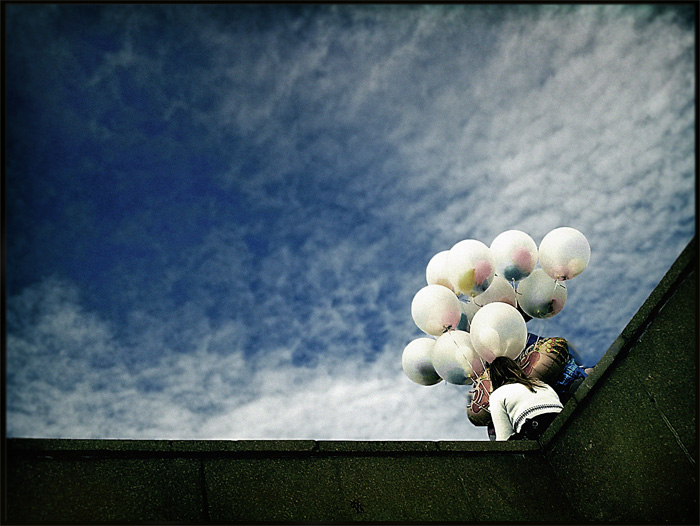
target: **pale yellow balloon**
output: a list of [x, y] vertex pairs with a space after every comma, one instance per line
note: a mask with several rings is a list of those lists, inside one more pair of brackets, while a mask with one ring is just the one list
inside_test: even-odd
[[475, 284], [475, 269], [468, 269], [468, 270], [458, 275], [457, 288], [465, 293], [467, 293], [474, 298], [477, 294], [473, 289]]
[[477, 240], [469, 239], [456, 243], [449, 251], [447, 258], [447, 266], [448, 278], [455, 288], [455, 292], [461, 294], [472, 297], [479, 295], [487, 289], [491, 282], [495, 273], [495, 265], [489, 247]]

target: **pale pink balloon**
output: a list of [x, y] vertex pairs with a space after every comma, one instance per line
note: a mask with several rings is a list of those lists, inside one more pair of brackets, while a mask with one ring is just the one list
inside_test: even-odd
[[483, 364], [476, 353], [473, 354], [477, 355], [475, 357], [471, 357], [470, 361], [470, 365], [471, 365], [474, 372], [477, 377], [484, 373], [485, 369]]
[[540, 265], [547, 275], [556, 280], [562, 281], [574, 278], [587, 267], [590, 259], [590, 246], [585, 236], [576, 229], [569, 227], [560, 227], [549, 232], [540, 243], [539, 254]]
[[536, 262], [531, 253], [527, 248], [523, 247], [517, 247], [513, 252], [513, 262], [521, 269], [528, 273], [532, 272]]
[[558, 265], [551, 268], [551, 274], [557, 277], [554, 279], [561, 280], [566, 280], [570, 278], [569, 274], [570, 274], [568, 267], [562, 265]]
[[489, 349], [485, 347], [481, 347], [478, 352], [478, 353], [485, 362], [491, 363], [496, 357], [496, 355]]
[[449, 311], [444, 313], [441, 319], [442, 325], [444, 327], [450, 327], [454, 328], [457, 327], [461, 318], [461, 309], [460, 312]]
[[510, 282], [515, 281], [519, 281], [527, 277], [534, 268], [537, 262], [537, 247], [534, 241], [527, 233], [517, 230], [508, 230], [498, 235], [493, 241], [490, 246], [495, 264], [495, 273]]
[[551, 310], [552, 308], [551, 316], [553, 316], [559, 313], [563, 308], [565, 304], [565, 301], [563, 301], [558, 298], [552, 298], [551, 301]]
[[477, 285], [481, 284], [491, 276], [492, 270], [492, 266], [487, 260], [481, 260], [475, 263], [475, 280]]
[[442, 334], [445, 329], [456, 328], [461, 318], [462, 308], [456, 295], [446, 287], [435, 284], [424, 286], [416, 293], [411, 304], [411, 316], [418, 327], [427, 334], [438, 336]]

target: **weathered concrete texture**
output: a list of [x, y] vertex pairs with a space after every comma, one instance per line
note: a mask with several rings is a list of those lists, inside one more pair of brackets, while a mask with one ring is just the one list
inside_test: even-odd
[[347, 522], [492, 522], [684, 524], [699, 524], [697, 454], [697, 248], [693, 240], [539, 441], [507, 442], [441, 442], [265, 441], [8, 440], [6, 524], [140, 522], [220, 523], [281, 522], [314, 523]]
[[[342, 519], [382, 521], [455, 521], [459, 522], [516, 520], [521, 521], [538, 520], [542, 511], [561, 522], [572, 518], [554, 504], [567, 498], [556, 484], [553, 472], [538, 452], [525, 454], [479, 454], [382, 458], [363, 457], [338, 459], [336, 465], [342, 490], [342, 500], [352, 508], [352, 513]], [[544, 503], [545, 511], [526, 504], [538, 501], [542, 488], [547, 488], [554, 500]], [[523, 473], [532, 471], [532, 477], [522, 477]]]
[[330, 521], [343, 516], [339, 490], [333, 467], [328, 459], [306, 458], [301, 462], [296, 458], [265, 457], [245, 459], [214, 459], [205, 461], [206, 482], [210, 519], [216, 522], [245, 522], [250, 520], [279, 522], [294, 521]]
[[[75, 450], [68, 447], [71, 441], [29, 440], [10, 440], [9, 523], [108, 522], [160, 521], [177, 522], [254, 522], [455, 521], [537, 521], [544, 515], [560, 523], [573, 520], [566, 496], [536, 442], [507, 443], [399, 442], [297, 442], [259, 441], [251, 443], [201, 441], [146, 443], [141, 451], [131, 441], [120, 451], [117, 441], [105, 441], [103, 450], [98, 447], [101, 441], [77, 441]], [[545, 490], [549, 498], [542, 502], [541, 493]]]
[[668, 421], [668, 425], [678, 434], [681, 445], [693, 453], [693, 458], [697, 458], [697, 441], [695, 411], [697, 404], [696, 394], [697, 384], [697, 349], [696, 332], [683, 329], [683, 321], [691, 316], [696, 306], [697, 275], [693, 274], [682, 283], [673, 301], [666, 304], [643, 334], [633, 351], [635, 355], [633, 360], [625, 360], [634, 376], [653, 402], [660, 417]]
[[[641, 309], [648, 317], [636, 316], [623, 334], [637, 338], [628, 343], [623, 336], [609, 351], [596, 372], [575, 395], [575, 405], [566, 408], [572, 413], [565, 427], [551, 443], [546, 455], [560, 479], [577, 482], [567, 484], [565, 490], [581, 519], [592, 521], [647, 523], [696, 524], [698, 520], [697, 443], [696, 425], [697, 357], [697, 274], [693, 264], [688, 275], [689, 254], [686, 250], [676, 266], [685, 268], [685, 274], [674, 268]], [[658, 292], [667, 287], [667, 294]]]
[[449, 458], [415, 457], [388, 457], [344, 456], [311, 458], [301, 463], [279, 458], [271, 459], [252, 459], [235, 462], [216, 460], [207, 461], [207, 485], [212, 521], [244, 521], [252, 519], [277, 522], [281, 521], [322, 522], [365, 520], [379, 521], [384, 520], [410, 521], [415, 520], [463, 520], [465, 516], [471, 519], [470, 509], [464, 498], [465, 489]]
[[11, 455], [9, 459], [7, 494], [7, 523], [40, 522], [55, 524], [59, 522], [78, 523], [152, 521], [184, 521], [199, 522], [205, 518], [204, 504], [199, 490], [201, 477], [200, 462], [194, 459], [172, 458], [155, 458], [151, 459], [78, 456], [69, 458], [46, 455], [28, 457]]
[[[574, 522], [576, 517], [566, 495], [546, 459], [541, 453], [522, 453], [514, 455], [488, 455], [474, 456], [464, 460], [459, 472], [465, 480], [466, 490], [465, 497], [471, 510], [475, 521], [482, 522], [486, 521], [500, 523], [513, 521], [522, 522], [539, 522], [544, 520], [557, 524]], [[468, 461], [469, 468], [464, 470]]]

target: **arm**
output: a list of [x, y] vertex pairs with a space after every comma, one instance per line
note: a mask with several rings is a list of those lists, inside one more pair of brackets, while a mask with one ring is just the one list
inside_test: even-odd
[[514, 432], [509, 416], [506, 411], [504, 401], [498, 396], [494, 401], [492, 392], [492, 397], [489, 404], [490, 411], [496, 435], [496, 441], [506, 441]]

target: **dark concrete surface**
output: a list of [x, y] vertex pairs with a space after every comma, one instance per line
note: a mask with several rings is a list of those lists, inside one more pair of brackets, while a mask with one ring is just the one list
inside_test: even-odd
[[7, 439], [2, 524], [45, 523], [222, 523], [443, 522], [534, 522], [550, 524], [699, 524], [697, 453], [697, 248], [693, 240], [540, 440], [519, 442], [451, 441], [182, 441]]
[[[590, 384], [579, 390], [565, 431], [560, 434], [545, 454], [561, 480], [591, 481], [566, 485], [567, 495], [577, 508], [579, 518], [589, 521], [681, 524], [698, 524], [697, 417], [697, 272], [676, 273], [677, 268], [667, 276], [671, 282], [662, 283], [641, 309], [647, 315], [634, 317], [620, 339], [609, 351], [604, 362], [596, 366], [596, 375], [585, 382]], [[663, 294], [663, 289], [670, 284], [668, 294]], [[683, 267], [683, 255], [677, 263]]]
[[56, 524], [60, 522], [78, 523], [150, 521], [163, 521], [174, 520], [199, 523], [205, 516], [200, 483], [200, 464], [196, 459], [174, 458], [116, 458], [108, 456], [93, 457], [81, 455], [77, 457], [44, 455], [24, 457], [12, 455], [8, 462], [9, 474], [7, 485], [7, 515], [2, 524], [31, 522]]
[[[8, 523], [109, 522], [248, 522], [459, 521], [502, 521], [514, 516], [521, 520], [537, 520], [543, 514], [560, 522], [571, 518], [571, 506], [560, 506], [566, 497], [536, 442], [507, 443], [473, 442], [369, 442], [327, 441], [313, 442], [257, 441], [248, 443], [208, 441], [145, 443], [143, 448], [130, 441], [120, 448], [120, 441], [81, 440], [74, 441], [15, 439], [10, 441], [8, 496]], [[544, 487], [553, 498], [533, 506]]]

